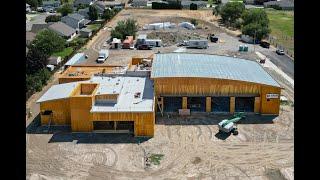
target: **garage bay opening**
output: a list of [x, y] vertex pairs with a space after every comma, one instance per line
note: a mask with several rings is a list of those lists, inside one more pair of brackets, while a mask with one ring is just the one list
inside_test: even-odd
[[255, 97], [236, 97], [235, 100], [235, 111], [238, 112], [254, 112], [254, 105]]
[[134, 133], [134, 121], [94, 121], [93, 124], [93, 128], [95, 132], [112, 133], [130, 133], [130, 134]]

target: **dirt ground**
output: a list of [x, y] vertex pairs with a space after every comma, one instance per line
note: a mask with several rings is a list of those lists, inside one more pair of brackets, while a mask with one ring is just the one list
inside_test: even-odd
[[[281, 105], [280, 115], [276, 117], [250, 115], [238, 125], [239, 132], [238, 136], [218, 134], [217, 123], [229, 115], [218, 115], [196, 114], [186, 118], [168, 115], [156, 117], [155, 134], [154, 138], [135, 138], [129, 135], [119, 134], [70, 133], [70, 127], [59, 126], [52, 127], [50, 133], [46, 133], [47, 127], [38, 126], [35, 121], [28, 126], [26, 137], [27, 146], [26, 153], [27, 179], [113, 179], [205, 179], [284, 179], [283, 172], [293, 172], [292, 168], [294, 164], [294, 140], [293, 136], [294, 118], [294, 94], [293, 87], [276, 72], [271, 69], [265, 68], [284, 88], [282, 92], [290, 101], [290, 105]], [[127, 64], [134, 55], [146, 57], [156, 52], [171, 52], [176, 51], [228, 55], [254, 60], [257, 58], [253, 51], [253, 46], [249, 45], [249, 53], [240, 53], [236, 50], [241, 43], [235, 36], [216, 25], [214, 16], [209, 15], [210, 11], [192, 11], [184, 10], [180, 11], [164, 10], [159, 11], [139, 9], [131, 9], [120, 12], [107, 26], [114, 26], [117, 21], [132, 17], [138, 20], [140, 26], [149, 23], [165, 21], [176, 22], [176, 23], [194, 16], [210, 23], [204, 23], [200, 20], [200, 27], [195, 32], [205, 37], [209, 31], [216, 34], [221, 41], [217, 43], [209, 43], [209, 49], [188, 49], [174, 45], [146, 50], [110, 50], [110, 55], [105, 64]], [[98, 51], [111, 33], [107, 30], [103, 30], [86, 46], [90, 58], [86, 63], [94, 63]], [[159, 165], [152, 165], [147, 168], [145, 162], [145, 157], [151, 154], [160, 154], [164, 155]], [[180, 18], [171, 18], [176, 15]], [[144, 33], [141, 29], [138, 33]], [[183, 32], [189, 33], [188, 29]]]

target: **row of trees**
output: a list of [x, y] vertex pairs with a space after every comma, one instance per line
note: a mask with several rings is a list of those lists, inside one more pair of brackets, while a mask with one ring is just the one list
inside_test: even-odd
[[40, 91], [44, 85], [46, 85], [48, 80], [51, 76], [51, 72], [47, 70], [46, 66], [47, 66], [49, 57], [52, 53], [61, 51], [65, 48], [66, 40], [61, 37], [57, 34], [50, 30], [46, 29], [40, 31], [36, 36], [34, 40], [32, 41], [28, 47], [29, 50], [26, 56], [26, 89], [27, 97], [35, 92]]
[[213, 10], [213, 14], [216, 15], [220, 15], [224, 24], [230, 27], [239, 28], [241, 28], [242, 32], [242, 34], [248, 35], [252, 37], [254, 37], [258, 40], [260, 40], [268, 35], [271, 31], [269, 27], [269, 20], [266, 13], [263, 9], [252, 9], [246, 10], [244, 4], [239, 2], [229, 2], [224, 5], [220, 5], [216, 6]]

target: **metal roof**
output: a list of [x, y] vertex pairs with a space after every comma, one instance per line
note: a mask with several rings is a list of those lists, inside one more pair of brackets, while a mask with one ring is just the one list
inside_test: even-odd
[[42, 96], [41, 97], [37, 102], [38, 103], [52, 100], [63, 99], [68, 98], [71, 93], [78, 83], [79, 82], [72, 82], [74, 83], [69, 83], [54, 85]]
[[169, 53], [165, 54], [155, 54], [155, 56], [152, 67], [151, 78], [172, 77], [194, 77], [213, 78], [235, 80], [250, 82], [280, 87], [280, 85], [260, 66], [257, 62], [248, 60], [224, 56], [201, 54], [177, 53]]
[[80, 62], [86, 58], [84, 58], [85, 54], [83, 53], [78, 53], [74, 55], [65, 65], [73, 65]]

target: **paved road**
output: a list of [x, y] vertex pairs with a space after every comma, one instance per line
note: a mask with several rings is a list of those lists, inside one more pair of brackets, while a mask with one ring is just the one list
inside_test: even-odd
[[275, 53], [275, 48], [274, 50], [270, 48], [271, 49], [265, 49], [261, 51], [263, 54], [267, 56], [267, 58], [268, 58], [285, 73], [290, 77], [293, 79], [294, 79], [294, 61], [287, 56], [285, 55], [279, 55]]

